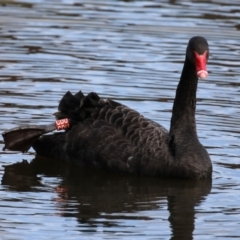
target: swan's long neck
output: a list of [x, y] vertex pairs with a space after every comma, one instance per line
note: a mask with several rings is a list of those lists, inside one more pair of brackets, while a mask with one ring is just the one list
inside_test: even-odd
[[196, 107], [196, 93], [197, 89], [198, 79], [195, 67], [186, 57], [182, 73], [177, 89], [172, 111], [172, 114], [170, 130], [170, 135], [177, 133], [181, 134], [183, 130], [186, 131], [192, 135], [196, 135], [195, 111]]

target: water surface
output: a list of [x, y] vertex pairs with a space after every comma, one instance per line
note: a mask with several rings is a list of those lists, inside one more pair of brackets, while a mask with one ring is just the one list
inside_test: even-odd
[[[26, 154], [0, 151], [0, 175], [2, 182], [0, 189], [0, 233], [2, 239], [181, 239], [233, 239], [240, 238], [239, 226], [240, 222], [239, 194], [240, 172], [240, 132], [239, 128], [240, 112], [240, 82], [239, 41], [240, 3], [236, 0], [229, 3], [220, 0], [204, 1], [125, 1], [103, 0], [73, 1], [69, 0], [55, 1], [18, 1], [2, 0], [0, 7], [0, 77], [1, 131], [20, 125], [51, 123], [59, 100], [64, 93], [69, 90], [75, 92], [81, 89], [85, 93], [92, 91], [98, 92], [102, 97], [110, 97], [137, 110], [146, 116], [158, 122], [168, 129], [171, 115], [171, 108], [184, 59], [186, 46], [189, 38], [195, 35], [201, 35], [207, 38], [210, 46], [209, 75], [207, 80], [199, 81], [196, 119], [200, 141], [207, 148], [213, 163], [213, 177], [212, 182], [201, 183], [134, 177], [119, 176], [62, 165], [61, 163], [47, 159], [36, 158], [32, 149]], [[1, 137], [0, 144], [2, 149], [3, 142]]]

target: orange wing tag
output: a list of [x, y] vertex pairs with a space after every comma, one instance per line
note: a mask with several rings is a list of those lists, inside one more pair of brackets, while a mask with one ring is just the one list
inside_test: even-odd
[[56, 128], [57, 130], [61, 130], [68, 129], [70, 126], [69, 119], [67, 118], [64, 119], [56, 120]]

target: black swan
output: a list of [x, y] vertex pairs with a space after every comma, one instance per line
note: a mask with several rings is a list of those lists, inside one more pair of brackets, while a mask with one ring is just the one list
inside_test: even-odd
[[83, 166], [108, 170], [114, 172], [120, 172], [152, 176], [176, 178], [199, 179], [209, 179], [212, 175], [212, 164], [209, 156], [206, 150], [199, 141], [197, 136], [195, 119], [196, 97], [198, 78], [206, 78], [208, 74], [206, 67], [209, 54], [208, 44], [205, 38], [197, 36], [190, 39], [187, 48], [185, 61], [179, 83], [177, 89], [172, 111], [171, 123], [169, 132], [162, 126], [144, 117], [138, 112], [110, 99], [104, 100], [99, 97], [96, 93], [92, 92], [85, 97], [81, 91], [73, 95], [68, 91], [61, 100], [58, 107], [59, 112], [55, 114], [57, 119], [60, 119], [60, 128], [67, 124], [67, 131], [38, 137], [44, 133], [52, 131], [57, 128], [54, 124], [48, 126], [36, 127], [26, 127], [12, 129], [3, 133], [5, 144], [5, 149], [27, 151], [31, 145], [38, 155], [73, 162]]

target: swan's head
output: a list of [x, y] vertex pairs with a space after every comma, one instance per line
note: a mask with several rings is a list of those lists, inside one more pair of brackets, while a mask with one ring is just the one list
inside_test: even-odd
[[186, 55], [189, 60], [195, 65], [196, 69], [197, 76], [202, 79], [205, 79], [208, 75], [207, 69], [206, 65], [208, 60], [209, 54], [209, 50], [208, 43], [206, 39], [200, 36], [197, 36], [190, 39], [188, 44], [187, 51]]

